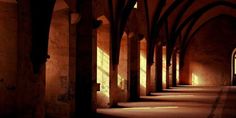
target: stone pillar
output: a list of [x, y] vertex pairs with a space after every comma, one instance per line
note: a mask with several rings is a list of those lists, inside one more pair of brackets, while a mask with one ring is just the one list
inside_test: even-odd
[[19, 118], [44, 118], [45, 116], [44, 100], [45, 92], [45, 64], [43, 64], [41, 68], [37, 74], [34, 74], [33, 69], [33, 67], [30, 55], [32, 50], [32, 22], [30, 4], [30, 0], [18, 0], [18, 32], [18, 55], [17, 82], [17, 87], [16, 85], [17, 93], [17, 102], [16, 107], [17, 105], [16, 117]]
[[95, 110], [93, 106], [96, 106], [96, 103], [93, 103], [94, 96], [96, 96], [96, 91], [94, 91], [96, 83], [96, 71], [96, 40], [93, 39], [93, 30], [92, 21], [93, 17], [92, 12], [92, 0], [83, 0], [78, 3], [79, 7], [78, 5], [79, 12], [81, 16], [80, 20], [76, 26], [77, 30], [76, 51], [76, 77], [75, 98], [75, 109], [76, 115], [75, 113], [76, 118], [85, 117], [94, 117], [96, 111]]
[[176, 55], [177, 57], [176, 52], [175, 50], [172, 56], [172, 86], [175, 87], [177, 86], [177, 82], [176, 73]]
[[161, 45], [157, 45], [156, 50], [156, 59], [155, 57], [156, 61], [156, 66], [155, 64], [156, 68], [156, 76], [155, 74], [156, 82], [156, 90], [157, 92], [161, 92], [163, 87], [162, 82], [162, 46]]
[[92, 40], [92, 75], [93, 73], [92, 78], [92, 111], [96, 113], [97, 105], [97, 88], [98, 90], [97, 85], [97, 31], [95, 28], [92, 33], [92, 37], [93, 35]]
[[133, 33], [129, 33], [128, 36], [128, 78], [129, 82], [128, 80], [129, 91], [128, 89], [129, 97], [129, 101], [137, 101], [139, 99], [140, 93], [140, 43], [138, 37]]
[[189, 76], [190, 70], [189, 63], [190, 63], [188, 59], [190, 58], [187, 58], [185, 59], [183, 50], [181, 50], [179, 54], [179, 84], [182, 85], [191, 85], [190, 78], [190, 74]]
[[166, 89], [169, 89], [170, 87], [170, 79], [169, 75], [170, 65], [168, 61], [168, 57], [169, 59], [168, 54], [168, 46], [166, 46]]
[[170, 87], [170, 80], [168, 79], [170, 79], [169, 75], [170, 65], [166, 64], [166, 89], [169, 89]]
[[[118, 77], [118, 65], [113, 65], [112, 61], [111, 60], [113, 58], [110, 58], [110, 72], [109, 78], [110, 78], [109, 82], [109, 86], [110, 92], [109, 90], [110, 97], [110, 101], [109, 106], [112, 107], [116, 107], [118, 102], [118, 97], [119, 97], [117, 81]], [[112, 50], [109, 50], [111, 51], [110, 54], [111, 56]]]
[[151, 91], [151, 67], [152, 65], [147, 63], [146, 72], [146, 95], [150, 95]]
[[[144, 95], [150, 95], [150, 94], [152, 90], [151, 89], [151, 69], [154, 62], [150, 63], [146, 62], [146, 94]], [[148, 46], [149, 46], [151, 45], [147, 44], [147, 50], [149, 47]], [[146, 51], [147, 53], [148, 54], [148, 50]], [[146, 56], [148, 57], [148, 55]]]
[[79, 20], [78, 18], [79, 14], [77, 13], [71, 13], [69, 19], [70, 17], [69, 23], [70, 21], [69, 28], [69, 90], [70, 106], [70, 117], [73, 118], [75, 117], [75, 89], [76, 73], [76, 41], [77, 37], [76, 30], [76, 26]]

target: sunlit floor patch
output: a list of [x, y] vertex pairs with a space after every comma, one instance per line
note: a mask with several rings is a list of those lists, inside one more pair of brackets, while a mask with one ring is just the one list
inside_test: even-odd
[[129, 110], [141, 110], [144, 109], [142, 110], [151, 109], [171, 109], [180, 108], [177, 106], [161, 106], [159, 107], [140, 107], [126, 108], [122, 108], [120, 109]]
[[[195, 118], [204, 118], [208, 117], [212, 113], [216, 116], [221, 116], [222, 112], [224, 112], [223, 108], [225, 105], [223, 101], [219, 100], [213, 113], [212, 111], [213, 107], [217, 98], [223, 98], [222, 95], [218, 94], [221, 89], [222, 88], [214, 87], [180, 87], [178, 88], [173, 88], [172, 91], [168, 92], [158, 93], [154, 94], [151, 96], [143, 96], [141, 97], [141, 101], [135, 102], [124, 102], [118, 103], [119, 108], [99, 109], [97, 111], [100, 116], [102, 116], [98, 118], [178, 118], [190, 118], [188, 117]], [[176, 93], [175, 91], [181, 91]], [[226, 100], [226, 96], [224, 94], [225, 98]], [[172, 94], [175, 93], [177, 94]]]

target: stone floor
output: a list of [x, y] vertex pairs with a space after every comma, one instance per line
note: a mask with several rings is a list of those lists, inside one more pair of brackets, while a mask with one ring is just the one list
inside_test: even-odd
[[183, 86], [179, 86], [181, 87], [176, 87], [169, 89], [164, 90], [164, 92], [158, 93], [152, 93], [151, 96], [142, 96], [139, 102], [135, 102], [119, 103], [119, 108], [97, 109], [97, 117], [100, 118], [236, 118], [236, 87], [230, 87], [226, 86], [224, 87], [205, 87]]

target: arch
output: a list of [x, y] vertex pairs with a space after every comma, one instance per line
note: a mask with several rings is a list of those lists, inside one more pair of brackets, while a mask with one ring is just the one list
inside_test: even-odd
[[188, 45], [190, 41], [188, 41], [191, 40], [194, 35], [205, 25], [218, 17], [223, 16], [230, 17], [236, 20], [236, 16], [230, 15], [225, 13], [221, 13], [223, 14], [220, 14], [216, 16], [212, 17], [199, 26], [189, 37], [188, 39], [190, 39], [187, 41], [185, 46], [187, 47], [187, 45]]
[[[109, 107], [108, 102], [109, 104], [110, 98], [110, 82], [111, 80], [109, 76], [110, 74], [110, 69], [109, 71], [110, 63], [110, 40], [110, 32], [109, 34], [110, 29], [110, 25], [111, 25], [109, 21], [105, 15], [103, 15], [97, 18], [97, 20], [102, 20], [102, 25], [98, 28], [97, 29], [96, 35], [97, 39], [96, 47], [97, 47], [97, 68], [96, 66], [97, 71], [96, 78], [96, 82], [99, 86], [97, 92], [96, 91], [97, 99], [97, 107], [100, 108]], [[109, 33], [106, 33], [107, 32]]]
[[48, 56], [48, 40], [49, 32], [51, 21], [51, 19], [55, 3], [56, 3], [56, 0], [51, 0], [49, 1], [38, 1], [30, 2], [30, 6], [32, 22], [32, 50], [30, 55], [34, 73], [36, 74], [40, 72], [40, 70], [44, 63], [46, 63]]
[[[236, 61], [235, 60], [236, 56], [235, 58], [236, 54], [236, 48], [232, 51], [231, 60], [231, 85], [234, 86], [236, 85], [234, 82], [235, 80], [234, 81], [235, 69], [236, 69], [235, 67]], [[235, 79], [236, 79], [236, 78], [235, 77]]]
[[[198, 30], [190, 40], [189, 38], [189, 44], [184, 51], [185, 51], [185, 55], [181, 57], [185, 63], [186, 62], [183, 68], [183, 73], [188, 73], [188, 69], [189, 70], [193, 73], [199, 75], [200, 79], [208, 78], [210, 76], [215, 76], [217, 75], [216, 79], [219, 83], [219, 79], [220, 80], [222, 85], [230, 85], [231, 75], [231, 55], [232, 51], [235, 47], [235, 42], [234, 38], [235, 38], [234, 34], [235, 28], [234, 29], [235, 24], [234, 22], [236, 21], [235, 17], [226, 15], [225, 14], [221, 14], [204, 23]], [[211, 74], [213, 71], [217, 73]], [[198, 81], [203, 84], [203, 81]], [[183, 78], [189, 76], [182, 76]], [[191, 74], [189, 74], [189, 75], [191, 79]], [[211, 68], [215, 66], [216, 68]], [[209, 69], [209, 73], [204, 72], [208, 72]], [[221, 78], [217, 77], [221, 76]], [[218, 65], [220, 68], [217, 67]], [[180, 73], [183, 75], [185, 74]], [[217, 81], [212, 82], [213, 83]], [[220, 71], [218, 70], [221, 69]]]
[[[70, 113], [69, 108], [72, 106], [68, 103], [72, 101], [69, 98], [69, 91], [74, 87], [73, 84], [69, 83], [74, 82], [75, 76], [71, 76], [70, 71], [70, 69], [74, 67], [69, 64], [70, 63], [71, 63], [70, 57], [70, 53], [69, 49], [71, 45], [70, 46], [69, 31], [69, 27], [70, 23], [69, 16], [69, 9], [68, 7], [64, 8], [64, 6], [62, 7], [57, 7], [58, 4], [64, 4], [66, 3], [59, 3], [62, 2], [63, 1], [57, 2], [56, 3], [56, 7], [54, 7], [54, 12], [53, 10], [52, 17], [50, 27], [48, 42], [48, 52], [50, 56], [45, 65], [45, 76], [46, 80], [45, 81], [45, 106], [46, 116], [52, 116], [57, 117], [61, 115], [68, 114]], [[55, 106], [57, 106], [63, 108], [61, 111], [55, 111]], [[64, 116], [67, 117], [67, 115]]]
[[[148, 4], [147, 0], [144, 1], [145, 9], [146, 18], [147, 30], [147, 34], [146, 38], [147, 36], [148, 45], [151, 45], [147, 47], [152, 47], [154, 44], [153, 45], [154, 41], [154, 37], [153, 39], [151, 35], [154, 33], [152, 33], [155, 29], [156, 20], [157, 22], [163, 9], [166, 3], [166, 0], [159, 0], [158, 4], [155, 10], [154, 15], [151, 22], [151, 26], [150, 27], [150, 22]], [[152, 50], [150, 50], [147, 55], [148, 55], [147, 58], [149, 64], [152, 64], [153, 62], [153, 57], [151, 51]], [[151, 48], [147, 49], [149, 50], [149, 49]]]
[[140, 69], [139, 67], [140, 73], [139, 72], [140, 76], [140, 96], [144, 96], [148, 94], [149, 93], [148, 89], [148, 85], [149, 86], [151, 85], [149, 84], [151, 80], [151, 78], [148, 82], [147, 76], [148, 72], [147, 74], [147, 52], [146, 54], [147, 50], [147, 40], [145, 39], [143, 39], [139, 41], [139, 48], [140, 46], [139, 52], [140, 60], [139, 58]]
[[[231, 17], [235, 19], [236, 19], [236, 16], [234, 16], [227, 14], [223, 13], [225, 14], [220, 14], [216, 16], [212, 17], [211, 18], [207, 20], [198, 27], [189, 37], [186, 43], [187, 44], [181, 44], [184, 46], [181, 47], [180, 54], [181, 54], [180, 59], [181, 57], [180, 61], [182, 61], [185, 55], [187, 49], [189, 44], [192, 40], [190, 40], [194, 38], [193, 37], [196, 33], [200, 31], [202, 27], [203, 27], [208, 23], [212, 21], [218, 17], [223, 16]], [[184, 64], [182, 62], [180, 63]], [[180, 42], [183, 43], [185, 42]], [[183, 66], [182, 64], [181, 66]]]
[[230, 2], [224, 1], [219, 1], [212, 3], [205, 6], [200, 9], [192, 14], [182, 22], [176, 30], [174, 34], [172, 36], [171, 41], [168, 41], [168, 46], [169, 46], [168, 50], [167, 55], [168, 56], [167, 61], [170, 62], [170, 55], [172, 54], [174, 46], [175, 46], [176, 40], [178, 36], [186, 26], [186, 25], [194, 19], [196, 18], [192, 24], [194, 25], [197, 20], [198, 19], [204, 14], [208, 11], [215, 8], [219, 6], [223, 6], [230, 7], [236, 9], [236, 4]]
[[150, 36], [151, 34], [150, 41], [148, 42], [149, 48], [148, 55], [149, 59], [148, 57], [148, 63], [151, 64], [153, 63], [154, 50], [156, 39], [159, 33], [158, 30], [159, 32], [159, 30], [166, 22], [167, 17], [172, 13], [173, 13], [173, 12], [175, 9], [176, 8], [183, 2], [181, 1], [174, 1], [171, 5], [159, 19], [160, 20], [154, 21], [154, 22], [152, 30]]
[[137, 1], [138, 0], [128, 0], [126, 4], [126, 6], [124, 1], [117, 2], [117, 8], [114, 14], [113, 2], [111, 1], [109, 1], [109, 8], [110, 14], [111, 30], [112, 40], [113, 38], [111, 45], [112, 43], [112, 62], [114, 65], [118, 65], [119, 63], [120, 47], [121, 39], [123, 35], [125, 29], [126, 23], [127, 25], [128, 18], [133, 8]]
[[128, 81], [129, 83], [128, 76], [128, 62], [129, 64], [128, 59], [128, 33], [126, 32], [124, 32], [122, 36], [120, 48], [119, 64], [118, 66], [117, 83], [117, 87], [118, 87], [117, 91], [119, 91], [119, 101], [123, 102], [128, 100], [129, 92], [129, 86]]
[[[212, 19], [221, 15], [234, 16], [236, 16], [236, 12], [225, 13], [227, 12], [223, 11], [228, 9], [234, 11], [232, 10], [236, 11], [236, 9], [225, 7], [223, 5], [223, 9], [218, 8], [222, 11], [218, 12], [219, 11], [218, 9], [214, 9], [210, 10], [204, 14], [204, 15], [200, 17], [198, 18], [200, 19], [195, 19], [191, 22], [194, 22], [190, 24], [192, 25], [189, 25], [187, 30], [185, 31], [188, 33], [185, 33], [184, 37], [181, 43], [182, 43], [182, 46], [180, 47], [183, 47], [187, 45], [188, 43], [188, 39], [192, 39], [191, 38], [194, 34], [201, 26], [203, 24], [206, 22], [207, 22]], [[207, 15], [210, 14], [213, 16], [208, 16], [202, 21], [201, 19], [205, 18], [203, 16], [206, 15]], [[217, 11], [216, 13], [214, 12]]]
[[171, 34], [173, 34], [177, 27], [179, 22], [180, 22], [181, 19], [187, 11], [195, 1], [196, 0], [190, 0], [192, 1], [188, 1], [184, 6], [180, 12], [181, 14], [177, 16], [177, 17], [173, 24]]

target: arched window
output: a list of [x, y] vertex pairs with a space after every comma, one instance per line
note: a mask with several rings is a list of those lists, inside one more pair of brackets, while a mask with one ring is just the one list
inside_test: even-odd
[[232, 54], [232, 58], [231, 71], [231, 85], [235, 86], [236, 84], [236, 48], [235, 48]]
[[234, 53], [234, 69], [233, 67], [234, 71], [234, 75], [236, 75], [236, 53]]

